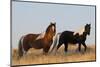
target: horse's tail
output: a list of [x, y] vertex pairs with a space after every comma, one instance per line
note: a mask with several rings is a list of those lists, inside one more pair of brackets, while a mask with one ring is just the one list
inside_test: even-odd
[[59, 37], [61, 33], [58, 33], [55, 37], [53, 44], [53, 46], [50, 52], [51, 53], [57, 45], [59, 40]]
[[23, 37], [21, 37], [20, 41], [19, 39], [18, 51], [18, 58], [21, 58], [23, 55], [23, 42], [22, 44], [23, 40]]

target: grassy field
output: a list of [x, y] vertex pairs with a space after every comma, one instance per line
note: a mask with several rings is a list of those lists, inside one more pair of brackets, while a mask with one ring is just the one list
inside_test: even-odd
[[[43, 55], [42, 53], [42, 49], [40, 50], [33, 49], [33, 48], [28, 51], [28, 53], [19, 60], [17, 58], [18, 52], [17, 54], [18, 50], [17, 49], [13, 49], [12, 54], [12, 65], [20, 65], [35, 64], [41, 64], [54, 63], [58, 63], [69, 62], [73, 62], [88, 61], [95, 61], [96, 60], [95, 49], [95, 45], [88, 46], [87, 51], [85, 53], [81, 52], [82, 53], [78, 52], [77, 51], [77, 46], [72, 46], [74, 45], [68, 47], [68, 52], [66, 55], [64, 52], [64, 46], [60, 47], [56, 54], [55, 55], [55, 51], [52, 51], [54, 52], [47, 54], [49, 55]], [[83, 51], [83, 46], [82, 49]]]

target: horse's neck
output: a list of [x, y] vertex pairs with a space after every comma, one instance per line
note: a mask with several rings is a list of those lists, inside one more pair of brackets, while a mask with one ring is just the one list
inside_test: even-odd
[[84, 38], [85, 37], [87, 36], [87, 32], [84, 31], [83, 34]]
[[44, 39], [45, 40], [49, 41], [53, 40], [53, 36], [49, 34], [45, 34]]

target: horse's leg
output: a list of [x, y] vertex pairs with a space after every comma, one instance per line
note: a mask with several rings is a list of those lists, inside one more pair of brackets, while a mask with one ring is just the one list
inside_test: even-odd
[[59, 44], [57, 46], [56, 53], [57, 51], [60, 47], [62, 44], [60, 41]]
[[81, 49], [81, 43], [79, 43], [78, 50], [80, 53]]
[[86, 52], [87, 47], [84, 41], [83, 43], [82, 43], [84, 47], [84, 51]]
[[68, 49], [68, 43], [64, 43], [65, 47], [64, 52], [65, 50], [65, 55], [67, 53]]
[[29, 49], [24, 49], [26, 48], [22, 47], [22, 44], [20, 45], [19, 46], [19, 51], [18, 49], [19, 57], [20, 58], [23, 56], [25, 56], [28, 50]]
[[56, 55], [57, 51], [63, 43], [63, 42], [59, 40], [59, 45], [58, 43], [56, 50], [55, 48], [55, 53]]
[[23, 55], [24, 56], [25, 56], [30, 48], [30, 44], [26, 41], [24, 41], [22, 45]]
[[46, 55], [47, 55], [48, 52], [50, 47], [44, 47], [43, 50], [43, 54]]
[[58, 50], [63, 43], [63, 39], [59, 39], [59, 43], [58, 43], [56, 51]]
[[25, 43], [24, 51], [24, 55], [26, 55], [29, 49], [33, 47], [30, 46], [32, 45], [28, 43]]

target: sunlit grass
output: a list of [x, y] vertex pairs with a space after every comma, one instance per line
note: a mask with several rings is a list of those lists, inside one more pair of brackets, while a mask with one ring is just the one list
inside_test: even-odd
[[86, 52], [84, 54], [83, 51], [83, 46], [82, 48], [82, 52], [80, 53], [81, 52], [77, 52], [77, 46], [75, 45], [76, 46], [71, 45], [73, 46], [69, 46], [68, 48], [68, 52], [66, 55], [64, 52], [64, 46], [63, 46], [60, 48], [59, 49], [55, 55], [55, 51], [52, 51], [54, 52], [47, 54], [49, 55], [43, 55], [42, 50], [43, 49], [39, 50], [33, 49], [33, 48], [28, 51], [28, 53], [19, 60], [17, 58], [18, 54], [18, 50], [17, 49], [13, 49], [12, 54], [12, 65], [21, 65], [34, 64], [38, 64], [53, 63], [57, 63], [68, 62], [72, 62], [87, 61], [92, 61], [96, 60], [95, 57], [96, 57], [95, 52], [95, 45], [89, 46], [88, 47]]

